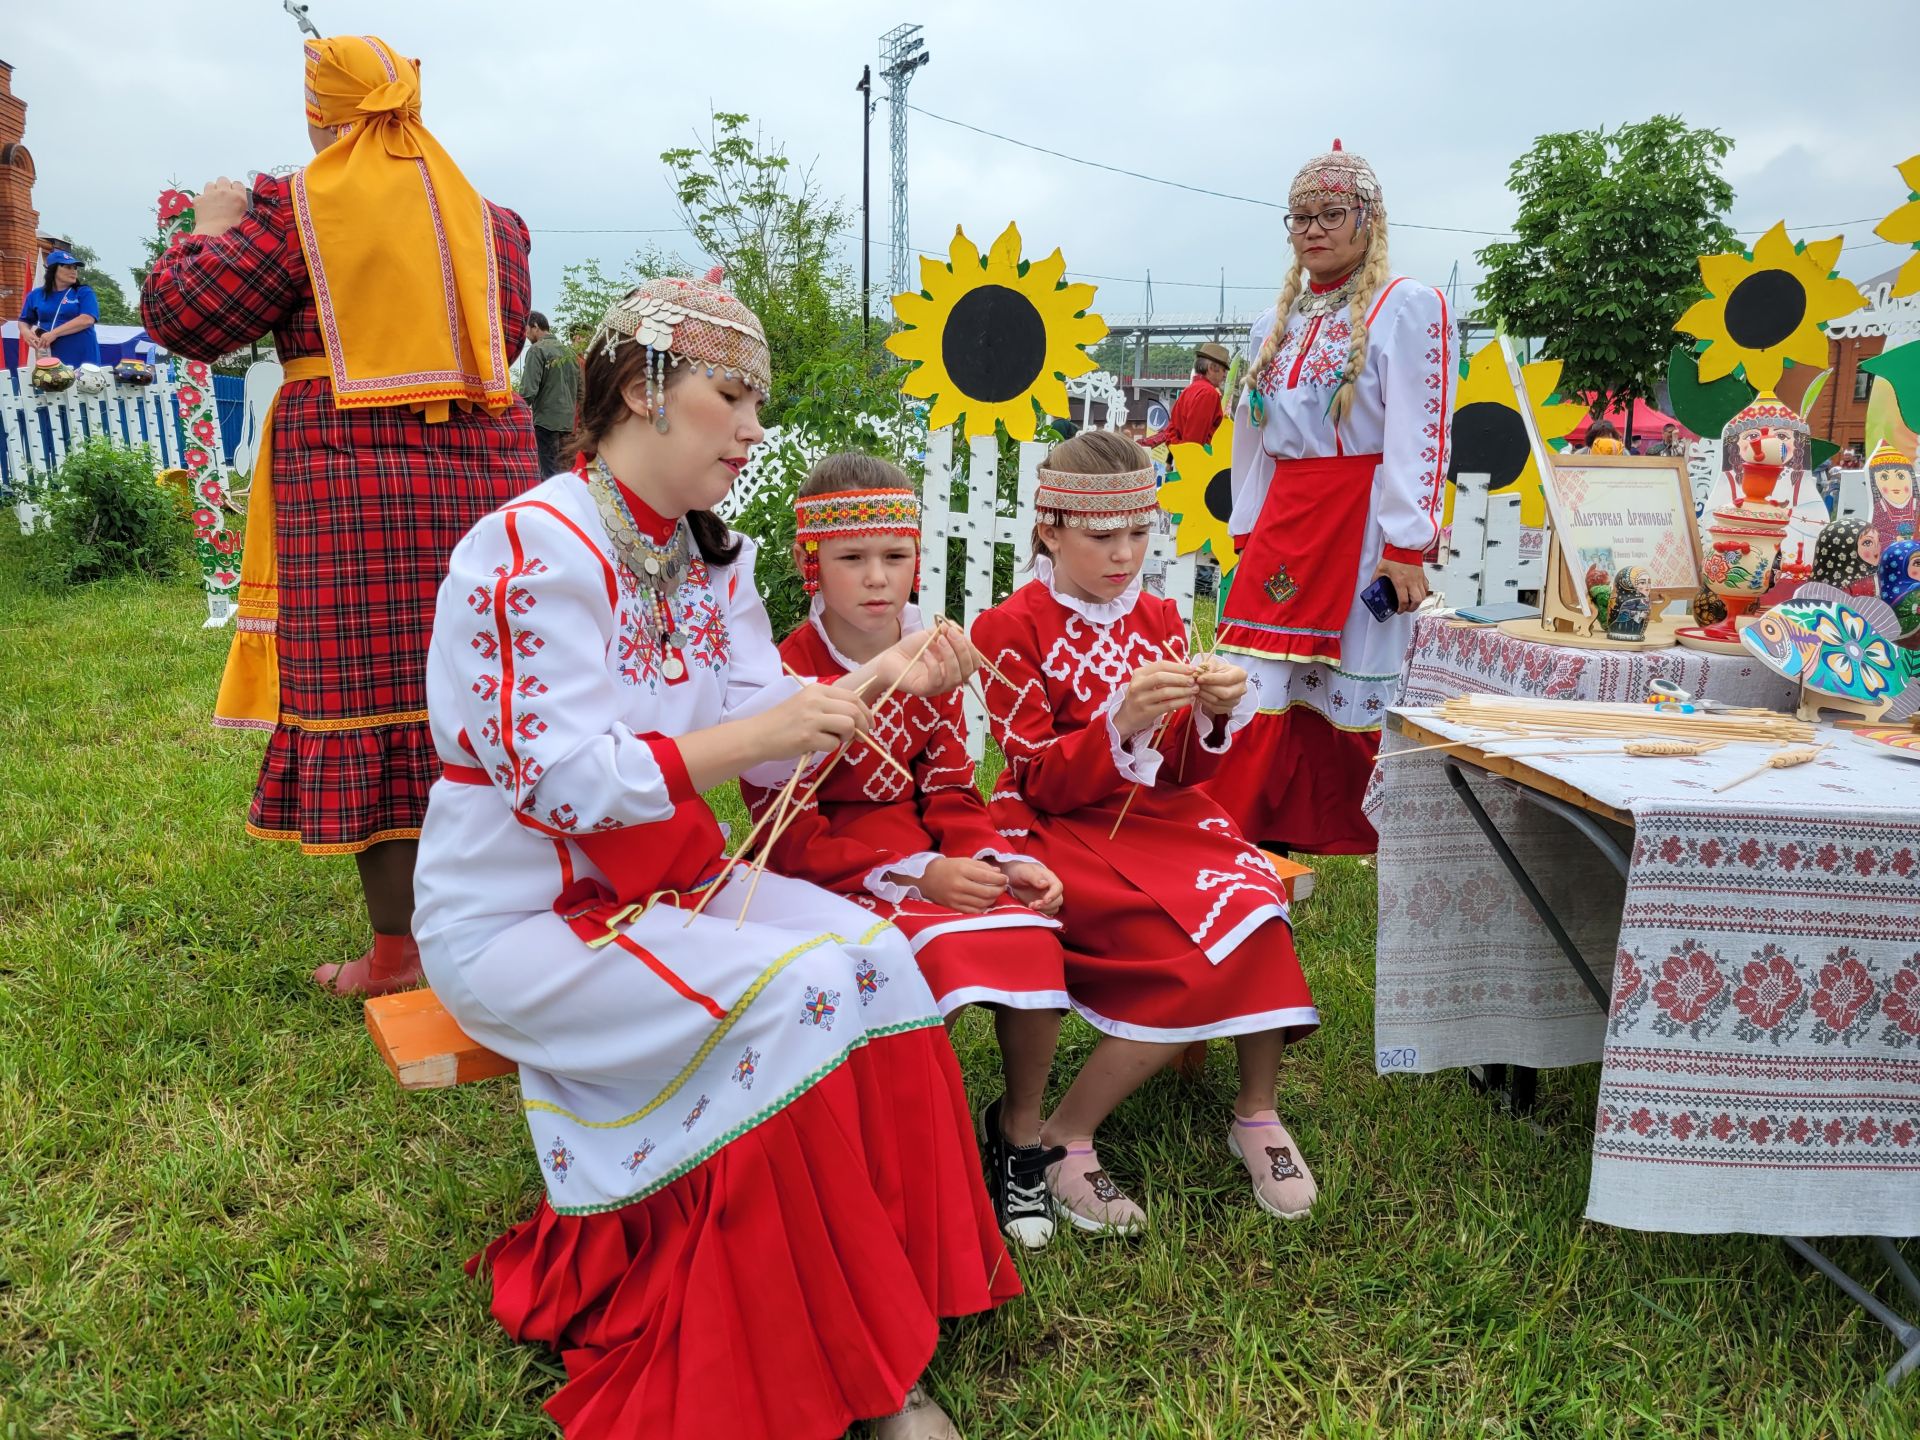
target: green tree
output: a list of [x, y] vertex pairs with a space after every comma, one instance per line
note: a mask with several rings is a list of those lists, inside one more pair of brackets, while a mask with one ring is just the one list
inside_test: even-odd
[[651, 246], [634, 254], [612, 275], [605, 274], [597, 257], [564, 267], [560, 297], [550, 315], [557, 335], [571, 347], [591, 334], [610, 305], [643, 281], [664, 275], [683, 274], [688, 268], [683, 260]]
[[857, 288], [837, 253], [852, 218], [843, 203], [823, 195], [810, 167], [796, 168], [781, 146], [765, 141], [745, 114], [715, 111], [704, 141], [662, 153], [682, 219], [701, 250], [724, 267], [733, 292], [759, 315], [767, 332], [774, 369], [774, 392], [762, 418], [779, 425], [796, 412], [806, 412], [811, 429], [834, 414], [886, 413], [898, 407], [899, 367], [874, 343], [871, 352], [863, 351]]
[[1714, 129], [1689, 127], [1676, 116], [1657, 116], [1610, 132], [1602, 129], [1542, 135], [1511, 167], [1508, 187], [1520, 201], [1514, 240], [1494, 243], [1477, 252], [1486, 273], [1478, 291], [1483, 318], [1544, 342], [1544, 353], [1563, 362], [1562, 391], [1597, 392], [1596, 406], [1653, 396], [1675, 339], [1672, 326], [1689, 303], [1703, 294], [1696, 257], [1734, 248], [1734, 237], [1724, 218], [1734, 196], [1720, 169], [1733, 140]]
[[110, 272], [97, 268], [97, 252], [82, 244], [68, 242], [67, 247], [83, 266], [82, 281], [93, 289], [99, 306], [98, 323], [104, 325], [137, 325], [141, 323], [136, 307], [128, 300], [122, 287]]

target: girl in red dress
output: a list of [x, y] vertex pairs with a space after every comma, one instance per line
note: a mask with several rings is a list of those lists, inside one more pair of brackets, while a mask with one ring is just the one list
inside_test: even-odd
[[[1045, 1246], [1055, 1229], [1044, 1174], [1052, 1156], [1038, 1144], [1042, 1102], [1067, 996], [1057, 920], [1063, 892], [1054, 873], [999, 837], [975, 784], [959, 691], [928, 699], [899, 695], [875, 712], [874, 745], [851, 747], [814, 791], [809, 780], [797, 785], [791, 819], [780, 822], [779, 790], [741, 785], [756, 822], [775, 812], [767, 853], [770, 869], [833, 891], [893, 922], [911, 940], [918, 965], [949, 1025], [969, 1003], [993, 1008], [1006, 1088], [981, 1114], [989, 1187], [1003, 1231], [1030, 1249]], [[815, 464], [797, 495], [795, 559], [812, 600], [810, 617], [779, 647], [786, 666], [796, 674], [833, 683], [925, 628], [910, 599], [918, 572], [919, 503], [906, 476], [891, 464], [868, 456], [842, 453]]]
[[1156, 510], [1154, 473], [1136, 444], [1097, 430], [1056, 445], [1039, 473], [1033, 579], [973, 625], [993, 731], [1008, 760], [989, 805], [1000, 834], [1061, 877], [1067, 991], [1074, 1009], [1103, 1035], [1073, 1087], [1042, 1127], [1041, 1143], [1066, 1151], [1047, 1171], [1057, 1210], [1079, 1228], [1096, 1233], [1132, 1233], [1146, 1217], [1103, 1170], [1092, 1139], [1105, 1117], [1189, 1041], [1234, 1036], [1242, 1078], [1225, 1144], [1245, 1165], [1261, 1208], [1286, 1219], [1307, 1214], [1317, 1191], [1304, 1157], [1275, 1112], [1275, 1075], [1285, 1042], [1315, 1030], [1319, 1021], [1292, 945], [1283, 887], [1270, 865], [1202, 789], [1251, 712], [1244, 670], [1208, 657], [1190, 660], [1185, 628], [1173, 603], [1142, 592], [1139, 575]]

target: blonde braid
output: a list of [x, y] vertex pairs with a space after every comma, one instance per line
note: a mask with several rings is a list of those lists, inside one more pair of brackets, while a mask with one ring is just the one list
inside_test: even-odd
[[1359, 283], [1349, 308], [1350, 346], [1341, 384], [1330, 403], [1329, 414], [1336, 426], [1346, 421], [1368, 354], [1370, 337], [1366, 314], [1390, 278], [1385, 208], [1377, 202], [1370, 210], [1369, 222], [1372, 229]]
[[1246, 375], [1248, 387], [1257, 387], [1261, 373], [1277, 352], [1285, 338], [1291, 313], [1303, 287], [1304, 272], [1296, 260], [1276, 301], [1274, 321]]

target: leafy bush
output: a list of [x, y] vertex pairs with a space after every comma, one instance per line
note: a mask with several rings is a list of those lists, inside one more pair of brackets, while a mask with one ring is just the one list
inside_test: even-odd
[[148, 449], [122, 449], [103, 439], [93, 439], [72, 451], [55, 476], [48, 503], [49, 523], [34, 539], [34, 574], [48, 589], [79, 585], [130, 574], [165, 580], [183, 573], [191, 556], [193, 530], [176, 494], [156, 484], [154, 458]]

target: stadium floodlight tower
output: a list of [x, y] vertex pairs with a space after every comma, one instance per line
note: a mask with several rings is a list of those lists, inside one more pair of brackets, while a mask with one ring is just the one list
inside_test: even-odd
[[908, 224], [907, 133], [907, 93], [914, 74], [932, 59], [919, 35], [923, 28], [920, 24], [903, 24], [884, 34], [880, 41], [881, 74], [887, 80], [891, 122], [892, 209], [891, 214], [891, 295], [919, 289], [912, 279]]

